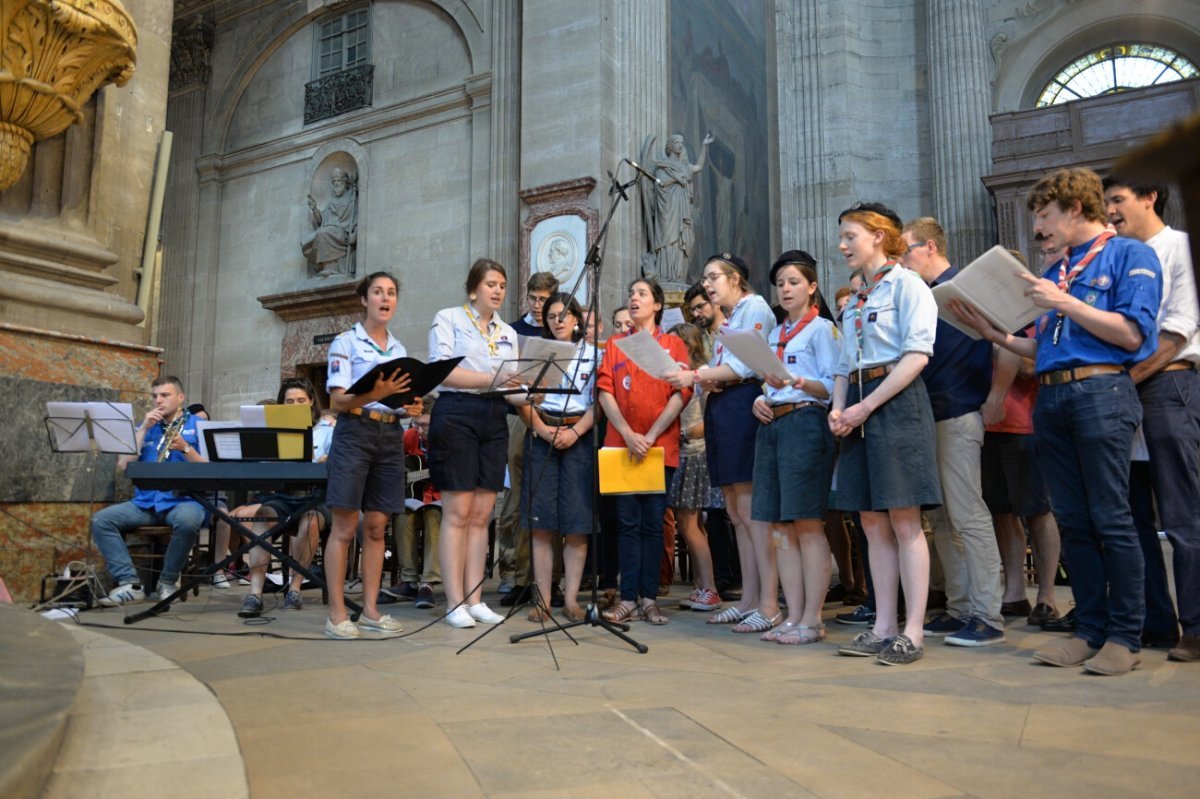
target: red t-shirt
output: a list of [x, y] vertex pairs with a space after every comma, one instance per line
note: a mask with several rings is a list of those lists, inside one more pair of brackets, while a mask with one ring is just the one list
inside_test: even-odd
[[[661, 414], [670, 398], [677, 390], [667, 382], [654, 378], [632, 362], [614, 342], [631, 334], [626, 333], [608, 340], [597, 376], [598, 389], [612, 395], [626, 421], [633, 430], [640, 433], [646, 433]], [[652, 445], [664, 448], [664, 462], [667, 467], [678, 467], [680, 438], [679, 417], [677, 416]], [[687, 348], [681, 339], [656, 328], [653, 336], [675, 361], [685, 365], [689, 363]], [[604, 446], [625, 447], [625, 441], [611, 422], [607, 427]], [[684, 407], [691, 398], [692, 391], [690, 387], [680, 391]]]
[[[404, 440], [405, 455], [416, 455], [428, 460], [428, 452], [417, 429], [411, 427], [404, 431], [403, 441]], [[434, 486], [432, 481], [428, 481], [425, 486], [422, 499], [423, 503], [428, 504], [440, 500], [440, 492]]]
[[1004, 399], [1005, 418], [997, 424], [986, 426], [988, 432], [1022, 434], [1029, 435], [1034, 433], [1032, 418], [1033, 409], [1037, 394], [1038, 382], [1036, 377], [1024, 377], [1016, 376]]

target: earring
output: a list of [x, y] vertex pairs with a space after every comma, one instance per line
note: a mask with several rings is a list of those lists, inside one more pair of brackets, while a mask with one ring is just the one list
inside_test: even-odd
[[476, 294], [474, 293], [470, 293], [469, 296], [469, 300], [473, 302], [476, 300]]

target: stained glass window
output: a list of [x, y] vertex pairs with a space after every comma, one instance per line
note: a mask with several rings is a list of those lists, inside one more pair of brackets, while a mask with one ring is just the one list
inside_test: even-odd
[[1036, 104], [1040, 107], [1196, 77], [1200, 74], [1195, 64], [1170, 49], [1150, 44], [1117, 44], [1085, 54], [1061, 70], [1046, 86]]

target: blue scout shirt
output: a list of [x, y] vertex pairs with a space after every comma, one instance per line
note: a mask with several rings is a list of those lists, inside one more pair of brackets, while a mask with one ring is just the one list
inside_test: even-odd
[[[746, 294], [735, 306], [726, 320], [721, 326], [721, 330], [754, 330], [765, 339], [776, 324], [775, 316], [769, 305], [759, 294]], [[741, 379], [755, 378], [755, 373], [722, 344], [719, 336], [714, 337], [713, 354], [709, 365], [713, 367], [727, 364]]]
[[[830, 320], [817, 316], [809, 325], [786, 344], [782, 360], [786, 369], [795, 377], [820, 382], [831, 397], [833, 390], [835, 368], [841, 356], [841, 341], [836, 327]], [[818, 398], [792, 386], [776, 389], [764, 383], [764, 392], [770, 405], [775, 405], [813, 401], [829, 405], [830, 397]], [[768, 345], [776, 351], [786, 324], [774, 328], [768, 337]]]
[[[1100, 310], [1119, 313], [1134, 322], [1143, 335], [1142, 346], [1132, 352], [1103, 341], [1069, 318], [1065, 316], [1057, 346], [1053, 340], [1057, 320], [1057, 312], [1049, 311], [1037, 319], [1035, 336], [1038, 343], [1035, 368], [1038, 373], [1095, 364], [1132, 365], [1150, 356], [1157, 347], [1157, 317], [1162, 289], [1161, 267], [1154, 250], [1143, 243], [1129, 238], [1111, 238], [1090, 264], [1076, 278], [1068, 291], [1071, 295]], [[1077, 263], [1089, 250], [1094, 239], [1069, 250], [1070, 265]], [[1057, 283], [1060, 266], [1056, 262], [1042, 276]]]

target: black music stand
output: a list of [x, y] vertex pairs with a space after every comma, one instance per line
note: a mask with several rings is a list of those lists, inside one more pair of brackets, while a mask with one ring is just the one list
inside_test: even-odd
[[[588, 308], [593, 331], [599, 330], [599, 304], [598, 297], [603, 261], [603, 246], [606, 240], [609, 225], [621, 200], [628, 200], [625, 190], [637, 184], [637, 178], [624, 185], [609, 171], [611, 204], [606, 219], [588, 253], [582, 270], [570, 292], [574, 297], [586, 275], [592, 277]], [[551, 625], [544, 624], [541, 630], [510, 636], [510, 643], [516, 643], [536, 636], [548, 636], [551, 632], [560, 631], [577, 644], [568, 631], [573, 628], [585, 625], [601, 628], [635, 648], [641, 654], [648, 652], [648, 647], [629, 636], [630, 625], [604, 620], [598, 605], [598, 572], [599, 552], [592, 551], [592, 598], [585, 611], [585, 619], [561, 624], [551, 616]], [[600, 538], [599, 519], [599, 471], [597, 467], [594, 479], [591, 546], [598, 547]], [[592, 440], [594, 452], [599, 450], [599, 424], [592, 424]], [[593, 383], [593, 407], [598, 406], [598, 383]], [[593, 332], [593, 341], [599, 337]]]
[[[187, 490], [187, 494], [206, 509], [214, 520], [219, 518], [240, 534], [246, 542], [219, 562], [215, 562], [198, 574], [182, 581], [177, 591], [143, 611], [125, 617], [124, 622], [130, 624], [155, 616], [169, 607], [172, 601], [198, 585], [206, 584], [211, 577], [234, 562], [255, 547], [265, 550], [285, 565], [321, 587], [323, 593], [327, 590], [325, 581], [301, 565], [287, 553], [276, 547], [274, 543], [284, 532], [296, 526], [306, 513], [316, 508], [322, 501], [322, 497], [313, 497], [304, 505], [286, 518], [275, 520], [275, 525], [258, 535], [242, 523], [254, 520], [236, 518], [223, 509], [206, 492]], [[282, 462], [311, 462], [312, 444], [312, 428], [214, 428], [205, 430], [206, 445], [215, 462], [247, 460], [239, 456], [252, 452], [256, 460]], [[302, 436], [301, 450], [298, 456], [292, 454], [288, 445], [281, 443], [281, 436]], [[345, 601], [352, 620], [357, 620], [362, 610], [361, 606], [346, 597]], [[236, 447], [233, 441], [228, 435], [237, 439]]]

